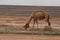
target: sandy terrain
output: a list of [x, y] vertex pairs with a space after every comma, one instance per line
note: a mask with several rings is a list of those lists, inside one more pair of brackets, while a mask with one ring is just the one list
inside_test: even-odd
[[60, 40], [60, 36], [50, 36], [38, 35], [24, 35], [20, 34], [22, 35], [18, 34], [0, 34], [0, 40]]
[[[28, 18], [29, 17], [24, 17], [12, 16], [7, 16], [9, 17], [5, 16], [0, 16], [0, 26], [1, 24], [4, 25], [2, 24], [6, 25], [10, 25], [18, 27], [21, 27], [27, 22]], [[60, 18], [50, 18], [51, 26], [52, 27], [60, 28]], [[39, 23], [40, 28], [44, 26], [47, 26], [47, 23], [42, 21], [40, 21], [40, 25]], [[31, 26], [33, 25], [31, 24], [30, 24]], [[35, 26], [36, 26], [36, 25], [35, 24]]]
[[[60, 40], [60, 36], [52, 36], [40, 35], [28, 35], [16, 34], [0, 34], [0, 40]], [[21, 17], [0, 17], [0, 26], [1, 24], [4, 25], [2, 24], [9, 25], [13, 25], [14, 28], [15, 26], [18, 27], [22, 27], [25, 23], [27, 20], [27, 18]], [[50, 19], [51, 23], [52, 23], [51, 27], [57, 28], [60, 29], [60, 18], [53, 18], [55, 19]], [[39, 27], [40, 25], [39, 29], [40, 28], [43, 26], [48, 25], [44, 23], [45, 24], [41, 24], [40, 22]], [[31, 24], [30, 24], [31, 26], [33, 25]], [[35, 26], [36, 26], [36, 25], [35, 24]]]
[[[51, 27], [55, 28], [60, 29], [60, 7], [55, 7], [53, 6], [53, 7], [47, 7], [47, 6], [44, 6], [44, 7], [42, 6], [41, 7], [36, 6], [35, 8], [34, 6], [21, 6], [20, 8], [19, 6], [13, 6], [11, 5], [11, 6], [7, 6], [8, 5], [4, 6], [2, 5], [0, 6], [0, 33], [2, 31], [6, 32], [6, 31], [12, 31], [12, 29], [16, 32], [16, 29], [15, 28], [20, 28], [21, 27], [21, 29], [18, 30], [20, 33], [21, 30], [23, 25], [24, 26], [25, 22], [28, 20], [28, 17], [20, 17], [20, 15], [19, 14], [21, 13], [21, 14], [23, 14], [24, 16], [31, 13], [33, 10], [41, 8], [40, 9], [48, 10], [49, 14], [51, 14], [51, 17], [59, 17], [59, 18], [50, 18], [50, 22], [51, 22]], [[46, 35], [22, 35], [22, 34], [0, 34], [0, 40], [60, 40], [60, 36], [46, 36]], [[38, 28], [42, 28], [45, 27], [48, 24], [44, 22], [44, 23], [43, 22], [42, 23], [40, 22], [39, 27]], [[1, 16], [1, 15], [6, 15], [6, 16]], [[29, 25], [32, 27], [32, 24]], [[8, 16], [8, 15], [11, 15], [11, 16]], [[7, 30], [4, 29], [7, 29]], [[24, 32], [25, 30], [23, 31]], [[25, 14], [25, 13], [27, 13]], [[13, 15], [15, 15], [13, 16]], [[36, 27], [36, 25], [35, 26]], [[8, 28], [10, 28], [8, 29]], [[11, 28], [13, 28], [11, 29]], [[30, 11], [31, 11], [31, 12]], [[58, 13], [58, 14], [57, 13]], [[17, 15], [17, 16], [16, 16]], [[19, 16], [18, 15], [19, 15]]]

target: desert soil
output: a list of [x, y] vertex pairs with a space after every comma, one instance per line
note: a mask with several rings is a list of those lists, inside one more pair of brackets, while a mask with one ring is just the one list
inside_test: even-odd
[[[22, 35], [22, 34], [0, 34], [0, 40], [60, 40], [60, 36], [46, 36], [46, 35]], [[19, 26], [20, 27], [21, 25], [23, 25], [23, 22], [25, 24], [24, 22], [26, 21], [26, 18], [23, 17], [23, 18], [19, 18], [19, 17], [9, 17], [8, 19], [7, 17], [0, 17], [0, 24], [8, 24], [9, 26], [11, 24], [13, 25], [14, 24], [15, 26], [14, 26], [15, 27], [15, 26]], [[52, 23], [52, 27], [54, 27], [60, 29], [60, 17], [59, 20], [58, 19], [51, 19], [51, 21], [55, 21]], [[45, 25], [42, 24], [40, 26], [45, 26], [46, 24]], [[57, 23], [54, 23], [54, 22], [57, 22]], [[57, 20], [58, 20], [58, 21]]]
[[52, 36], [40, 35], [28, 35], [16, 34], [0, 34], [0, 40], [60, 40], [60, 36]]

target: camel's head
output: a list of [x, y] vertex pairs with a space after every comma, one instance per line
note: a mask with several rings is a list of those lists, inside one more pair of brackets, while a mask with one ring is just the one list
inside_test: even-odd
[[24, 27], [26, 31], [28, 27], [29, 29], [29, 24], [25, 24]]

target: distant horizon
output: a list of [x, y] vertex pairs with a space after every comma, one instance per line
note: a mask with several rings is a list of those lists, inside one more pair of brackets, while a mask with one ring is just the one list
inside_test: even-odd
[[29, 5], [33, 6], [31, 5], [38, 6], [60, 6], [60, 0], [0, 0], [0, 5], [26, 5], [31, 6]]
[[58, 7], [52, 6], [54, 7], [50, 6], [20, 6], [22, 5], [18, 6], [6, 6], [2, 5], [4, 6], [0, 6], [0, 15], [3, 16], [29, 16], [34, 10], [41, 9], [47, 11], [49, 13], [50, 17], [60, 17], [60, 7]]
[[[37, 5], [0, 5], [1, 6], [39, 6]], [[58, 7], [60, 7], [59, 5]], [[56, 5], [56, 7], [57, 7], [57, 6]]]

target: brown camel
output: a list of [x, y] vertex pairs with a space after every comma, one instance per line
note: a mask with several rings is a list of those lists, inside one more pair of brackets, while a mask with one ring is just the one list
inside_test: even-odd
[[49, 21], [49, 16], [47, 12], [43, 10], [39, 9], [40, 10], [37, 10], [33, 12], [28, 20], [24, 26], [25, 30], [26, 29], [28, 28], [31, 21], [33, 18], [33, 28], [35, 23], [36, 23], [38, 28], [38, 20], [45, 20], [48, 24], [49, 27], [51, 23]]

